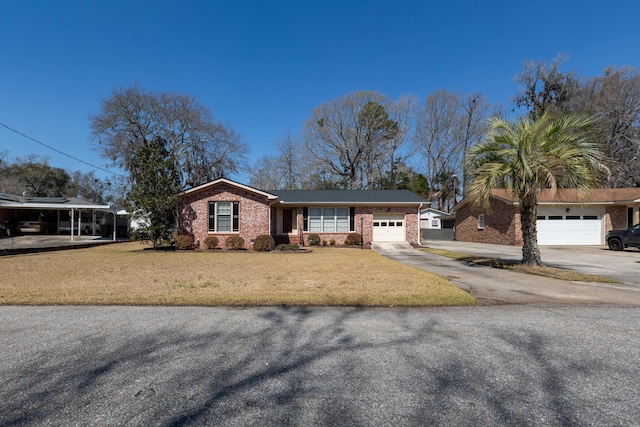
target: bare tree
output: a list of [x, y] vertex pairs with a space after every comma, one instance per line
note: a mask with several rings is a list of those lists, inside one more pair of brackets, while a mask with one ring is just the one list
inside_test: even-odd
[[183, 186], [200, 184], [218, 177], [237, 172], [244, 161], [246, 147], [241, 138], [230, 126], [214, 119], [210, 111], [191, 96], [175, 93], [152, 93], [136, 85], [129, 88], [113, 90], [111, 96], [100, 101], [100, 112], [90, 117], [93, 136], [101, 153], [125, 170], [130, 171], [134, 155], [141, 146], [147, 146], [158, 137], [166, 142], [168, 151], [175, 157]]
[[302, 162], [303, 160], [301, 150], [302, 150], [302, 146], [297, 138], [289, 131], [285, 137], [276, 141], [275, 145], [279, 155], [277, 164], [283, 181], [282, 189], [290, 190], [300, 188], [300, 178]]
[[576, 95], [580, 86], [579, 80], [574, 72], [561, 73], [560, 68], [568, 56], [560, 54], [549, 63], [545, 61], [525, 61], [523, 72], [516, 76], [515, 81], [520, 84], [520, 88], [514, 99], [516, 106], [527, 108], [530, 117], [534, 120], [542, 116], [545, 112], [559, 114], [565, 114], [571, 112], [570, 103]]
[[289, 131], [286, 136], [276, 141], [275, 146], [277, 151], [277, 155], [266, 155], [261, 157], [252, 165], [250, 175], [250, 185], [259, 188], [276, 190], [279, 189], [298, 189], [302, 186], [301, 179], [301, 171], [304, 166], [303, 148], [298, 138]]
[[[414, 152], [421, 159], [417, 169], [424, 173], [432, 193], [431, 200], [438, 203], [441, 208], [447, 204], [444, 195], [448, 198], [455, 198], [455, 192], [447, 190], [454, 187], [454, 180], [462, 178], [464, 189], [467, 183], [464, 161], [468, 148], [478, 143], [485, 133], [488, 119], [491, 112], [491, 106], [483, 95], [479, 93], [472, 93], [464, 96], [459, 93], [452, 93], [445, 89], [441, 89], [427, 96], [423, 109], [418, 113], [413, 145]], [[452, 182], [442, 182], [446, 179]]]
[[[470, 178], [464, 160], [466, 158], [469, 148], [480, 142], [486, 133], [488, 128], [488, 118], [497, 114], [497, 110], [488, 102], [484, 94], [480, 93], [470, 93], [462, 99], [459, 117], [460, 123], [458, 129], [460, 135], [458, 138], [461, 142], [463, 146], [462, 167], [462, 187], [465, 194], [469, 184]], [[454, 190], [454, 199], [456, 195]]]
[[588, 81], [581, 90], [581, 96], [577, 98], [575, 108], [581, 111], [597, 115], [600, 119], [595, 126], [597, 137], [603, 146], [604, 151], [607, 157], [606, 163], [611, 172], [611, 179], [608, 185], [618, 187], [636, 186], [640, 185], [640, 76], [635, 68], [625, 67], [617, 69], [608, 66], [602, 76], [598, 76]]
[[284, 181], [279, 166], [279, 157], [272, 155], [265, 155], [256, 160], [250, 169], [249, 177], [249, 185], [258, 188], [266, 190], [274, 190], [283, 189], [284, 185]]
[[382, 159], [384, 163], [379, 166], [379, 176], [384, 176], [386, 172], [389, 179], [381, 183], [382, 189], [396, 189], [398, 186], [398, 180], [397, 173], [400, 169], [395, 164], [402, 161], [402, 157], [401, 153], [411, 134], [415, 120], [416, 113], [418, 106], [418, 98], [410, 95], [402, 97], [398, 101], [390, 103], [388, 107], [389, 117], [397, 123], [397, 130], [388, 141], [384, 148], [387, 152]]
[[305, 143], [308, 151], [314, 154], [321, 169], [340, 178], [342, 182], [341, 186], [346, 189], [364, 189], [374, 187], [377, 179], [381, 178], [377, 166], [390, 143], [396, 136], [399, 131], [397, 122], [390, 118], [387, 109], [390, 103], [389, 98], [377, 92], [362, 91], [351, 93], [321, 105], [314, 110], [304, 129]]

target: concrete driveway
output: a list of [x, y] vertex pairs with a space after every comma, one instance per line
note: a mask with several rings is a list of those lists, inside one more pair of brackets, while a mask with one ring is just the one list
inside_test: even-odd
[[[636, 249], [628, 249], [618, 252], [612, 251], [604, 246], [540, 246], [541, 257], [544, 264], [585, 273], [609, 277], [628, 284], [634, 284], [640, 286], [640, 252]], [[475, 243], [452, 241], [430, 241], [423, 243], [428, 247], [459, 251], [479, 255], [484, 255], [496, 258], [515, 260], [519, 261], [522, 257], [522, 247]]]
[[[631, 276], [631, 269], [626, 270], [615, 278], [624, 282], [620, 284], [611, 284], [576, 282], [565, 281], [483, 266], [473, 265], [420, 251], [405, 243], [374, 243], [371, 248], [388, 258], [447, 277], [453, 283], [469, 292], [485, 304], [607, 304], [640, 306], [640, 286], [635, 276], [628, 280], [620, 280]], [[470, 245], [465, 242], [429, 242], [428, 246], [506, 259], [521, 259], [520, 248], [495, 245]], [[579, 265], [581, 271], [603, 275], [603, 269], [614, 273], [613, 261], [606, 267], [585, 263], [585, 260], [598, 259], [597, 254], [602, 253], [606, 256], [614, 256], [603, 251], [581, 256], [581, 250], [576, 250], [574, 256], [569, 256], [572, 252], [557, 248], [556, 265], [564, 267]], [[634, 256], [640, 260], [640, 254], [629, 252], [614, 254], [623, 256], [615, 262], [622, 264], [629, 263], [637, 267]], [[543, 256], [551, 257], [555, 252], [547, 250], [543, 250]]]

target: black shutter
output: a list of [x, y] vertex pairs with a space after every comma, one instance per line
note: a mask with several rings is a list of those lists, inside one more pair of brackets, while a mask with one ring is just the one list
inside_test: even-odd
[[215, 202], [209, 202], [209, 231], [214, 232], [215, 230]]
[[237, 202], [233, 202], [233, 221], [232, 230], [235, 232], [239, 231], [239, 203]]
[[350, 210], [350, 223], [349, 227], [350, 231], [355, 231], [355, 207], [351, 207]]
[[309, 208], [305, 207], [303, 209], [303, 231], [308, 231], [308, 209]]

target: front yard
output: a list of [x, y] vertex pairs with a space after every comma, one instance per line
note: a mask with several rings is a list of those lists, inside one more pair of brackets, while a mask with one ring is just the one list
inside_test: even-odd
[[148, 251], [140, 243], [124, 243], [77, 250], [0, 257], [0, 304], [50, 305], [54, 304], [105, 305], [186, 305], [229, 306], [296, 305], [376, 306], [430, 306], [475, 304], [475, 299], [442, 277], [385, 258], [370, 250], [338, 248], [316, 248], [309, 254], [206, 251], [170, 252]]

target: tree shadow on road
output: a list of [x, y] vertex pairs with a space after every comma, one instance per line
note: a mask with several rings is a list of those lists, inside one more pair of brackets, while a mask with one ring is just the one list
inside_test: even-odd
[[[3, 370], [4, 389], [0, 394], [0, 425], [69, 424], [120, 425], [127, 424], [176, 426], [189, 425], [434, 425], [514, 424], [579, 425], [594, 421], [594, 412], [581, 413], [577, 406], [585, 402], [568, 383], [575, 379], [592, 379], [609, 367], [586, 354], [577, 354], [571, 361], [559, 360], [557, 345], [528, 327], [514, 330], [484, 329], [491, 342], [452, 328], [434, 309], [290, 308], [266, 308], [262, 309], [200, 309], [190, 318], [173, 319], [170, 314], [158, 320], [126, 325], [121, 331], [104, 328], [66, 337], [63, 332], [46, 339], [61, 341], [58, 345], [41, 346], [34, 343], [31, 354], [22, 353], [9, 370]], [[90, 307], [88, 312], [75, 320], [90, 323]], [[223, 315], [210, 316], [211, 310], [222, 310]]]

